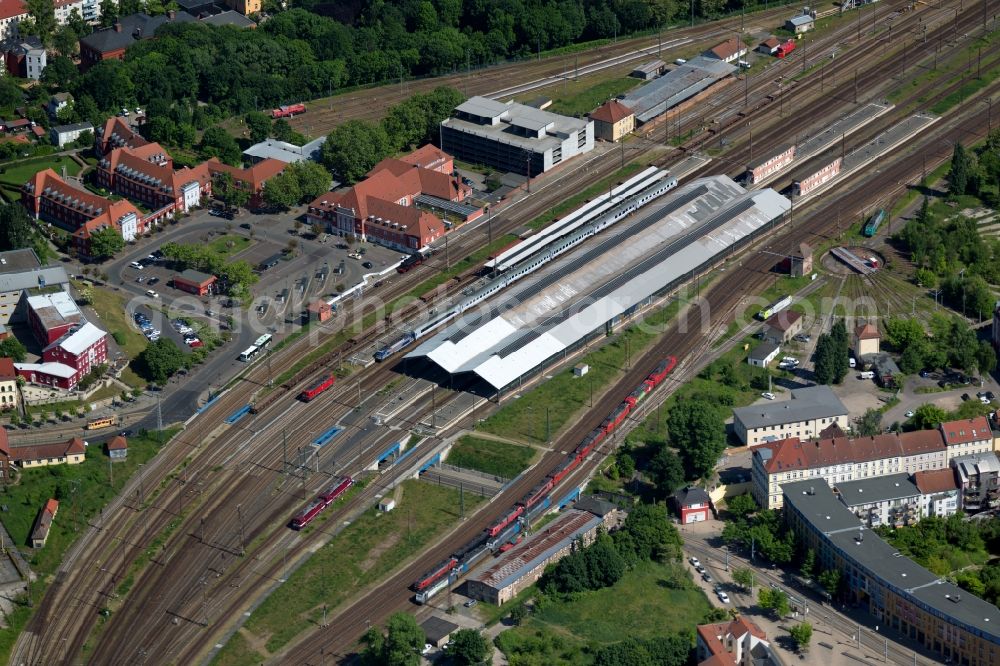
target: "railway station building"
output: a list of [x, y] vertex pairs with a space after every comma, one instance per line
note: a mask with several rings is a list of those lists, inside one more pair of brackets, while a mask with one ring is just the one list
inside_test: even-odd
[[499, 398], [519, 388], [524, 380], [633, 320], [638, 314], [782, 222], [790, 206], [789, 201], [770, 189], [749, 192], [724, 175], [699, 179], [672, 190], [603, 233], [590, 236], [571, 251], [561, 254], [480, 304], [465, 311], [451, 325], [428, 338], [408, 355], [407, 372], [441, 373], [470, 380], [470, 390]]
[[874, 623], [893, 630], [940, 656], [944, 661], [971, 666], [985, 666], [1000, 663], [1000, 609], [922, 567], [901, 553], [858, 519], [834, 494], [825, 479], [809, 479], [783, 484], [785, 520], [806, 547], [816, 551], [819, 568], [839, 570], [848, 598], [872, 615]]
[[646, 123], [700, 94], [707, 89], [736, 72], [737, 67], [721, 59], [698, 56], [676, 67], [654, 80], [630, 92], [620, 102], [634, 112], [637, 125]]
[[444, 151], [466, 162], [488, 165], [503, 171], [525, 175], [529, 180], [576, 156], [594, 150], [594, 123], [590, 120], [569, 117], [510, 101], [505, 103], [481, 96], [474, 96], [456, 107], [451, 117], [444, 120], [440, 126], [440, 143]]

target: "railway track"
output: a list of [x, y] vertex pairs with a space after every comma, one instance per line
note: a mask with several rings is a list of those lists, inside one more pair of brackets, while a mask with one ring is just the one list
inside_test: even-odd
[[[105, 534], [105, 527], [94, 528], [96, 543], [84, 546], [84, 538], [74, 548], [68, 562], [88, 560], [104, 562], [121, 558], [123, 575], [127, 564], [143, 550], [143, 545], [149, 542], [184, 509], [185, 502], [190, 503], [214, 489], [240, 485], [238, 475], [230, 471], [224, 478], [213, 478], [212, 468], [224, 462], [231, 454], [214, 452], [209, 455], [197, 450], [202, 433], [185, 433], [180, 436], [177, 442], [158, 456], [146, 471], [146, 476], [155, 479], [168, 478], [170, 472], [179, 466], [189, 454], [198, 453], [192, 461], [205, 460], [198, 468], [203, 471], [196, 473], [192, 467], [183, 483], [167, 481], [167, 486], [156, 496], [156, 509], [146, 509], [141, 516], [133, 516], [132, 521], [123, 521], [111, 514], [128, 510], [123, 503], [105, 514], [104, 523], [124, 523], [125, 529], [114, 530], [107, 528], [109, 534]], [[98, 581], [108, 573], [70, 579], [75, 573], [64, 567], [46, 598], [28, 630], [39, 637], [34, 655], [29, 655], [25, 663], [58, 663], [80, 653], [94, 619], [93, 615], [88, 618], [64, 612], [52, 613], [53, 608], [63, 609], [71, 606], [73, 601], [83, 604], [72, 590], [90, 589], [89, 582], [94, 589], [102, 589], [109, 595], [110, 583]], [[221, 397], [201, 418], [210, 423], [211, 419], [220, 418], [247, 402], [250, 395], [266, 383], [268, 378], [262, 363], [250, 371], [242, 384]], [[189, 530], [185, 532], [179, 528], [174, 534], [187, 533], [189, 538], [216, 545], [212, 553], [218, 553], [219, 544], [224, 544], [227, 549], [232, 550], [235, 534], [233, 528], [218, 527], [210, 534], [199, 524], [200, 530]], [[267, 485], [259, 483], [241, 491], [234, 489], [211, 503], [201, 499], [202, 505], [211, 508], [228, 505], [232, 515], [234, 502], [240, 502], [243, 493], [253, 494]], [[531, 211], [542, 212], [550, 207], [549, 199], [532, 197], [517, 213], [534, 216]], [[386, 367], [380, 367], [362, 378], [366, 387], [382, 385], [391, 375]], [[251, 457], [266, 452], [267, 446], [257, 445], [243, 450], [241, 461], [246, 460], [248, 467], [263, 464]], [[346, 398], [347, 389], [343, 387], [327, 396], [327, 408], [339, 402], [341, 409], [352, 406]], [[148, 592], [144, 603], [137, 602], [137, 623], [144, 617], [143, 610], [155, 609], [158, 600], [155, 594]], [[281, 358], [293, 358], [308, 346], [304, 340], [295, 342], [282, 352]], [[219, 438], [208, 444], [224, 453], [229, 443], [239, 450], [236, 435], [229, 438]], [[262, 411], [257, 419], [266, 418], [287, 401], [277, 400]], [[232, 525], [240, 517], [226, 514], [219, 511], [212, 520], [221, 524], [227, 521]], [[57, 647], [56, 641], [47, 641], [45, 636], [72, 636], [72, 641]], [[140, 629], [137, 625], [124, 633], [118, 642], [137, 638]], [[297, 425], [300, 432], [316, 425], [318, 419], [313, 417]], [[142, 523], [140, 540], [126, 538], [138, 523]], [[273, 516], [265, 510], [261, 515], [261, 523], [265, 525], [267, 515], [279, 520], [284, 514], [274, 509]], [[261, 532], [251, 529], [246, 536], [248, 543], [259, 537]], [[136, 490], [134, 482], [121, 497], [131, 497]], [[102, 637], [98, 647], [102, 654], [115, 654], [101, 647], [108, 639]], [[219, 616], [231, 616], [234, 609], [219, 609]], [[190, 605], [198, 597], [189, 593], [184, 604]], [[357, 345], [346, 344], [340, 351], [344, 354]], [[172, 558], [167, 557], [161, 566], [165, 571]], [[585, 182], [588, 178], [574, 178], [570, 183]], [[113, 617], [109, 628], [119, 632]], [[180, 511], [169, 512], [173, 505], [181, 507]], [[280, 487], [277, 492], [286, 494], [289, 489]], [[329, 422], [335, 412], [322, 417]], [[150, 588], [161, 589], [170, 585], [166, 584]], [[295, 421], [286, 415], [283, 422]], [[145, 581], [139, 578], [143, 585], [136, 589], [146, 588]], [[617, 156], [612, 155], [610, 162], [617, 162]], [[472, 246], [476, 242], [470, 239], [468, 245]], [[312, 376], [307, 371], [300, 376]], [[176, 572], [176, 565], [168, 568]], [[244, 431], [240, 437], [248, 437]], [[524, 485], [531, 487], [527, 480]], [[521, 221], [516, 219], [511, 224]], [[520, 496], [513, 492], [515, 498]], [[91, 557], [83, 557], [89, 553]]]
[[[288, 651], [271, 657], [274, 663], [316, 664], [320, 655], [342, 659], [349, 657], [368, 620], [375, 625], [391, 613], [411, 607], [406, 585], [421, 573], [427, 562], [441, 559], [474, 536], [494, 513], [495, 509], [484, 508], [454, 537], [429, 550], [422, 559], [391, 576], [378, 590], [343, 610], [327, 627], [317, 631]], [[852, 174], [838, 194], [828, 196], [822, 202], [808, 205], [811, 214], [785, 231], [783, 236], [774, 240], [772, 246], [790, 251], [801, 242], [821, 242], [829, 239], [835, 231], [832, 212], [844, 206], [854, 207], [861, 201], [875, 199], [901, 182], [908, 182], [923, 168], [907, 155], [899, 153], [875, 175], [864, 171]], [[730, 268], [716, 286], [706, 293], [703, 306], [711, 312], [732, 312], [744, 294], [763, 288], [769, 281], [773, 257], [764, 253], [751, 253], [739, 266]], [[633, 370], [622, 379], [593, 410], [594, 416], [583, 419], [558, 439], [555, 448], [561, 451], [571, 450], [638, 381], [641, 371]], [[987, 122], [986, 108], [972, 108], [946, 125], [937, 125], [916, 139], [910, 146], [916, 151], [935, 141], [965, 138], [970, 133], [984, 134]], [[695, 351], [702, 342], [699, 336], [674, 330], [669, 332], [635, 364], [635, 369], [646, 369], [650, 361], [670, 353], [683, 357]], [[549, 455], [497, 500], [497, 506], [506, 507], [537, 484], [561, 458], [560, 452]], [[935, 155], [934, 166], [947, 158]], [[582, 478], [594, 465], [578, 473]], [[847, 183], [857, 185], [854, 189], [847, 187]]]

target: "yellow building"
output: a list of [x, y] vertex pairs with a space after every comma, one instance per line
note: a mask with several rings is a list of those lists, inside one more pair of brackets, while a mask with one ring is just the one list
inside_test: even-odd
[[635, 116], [630, 109], [616, 100], [612, 99], [599, 107], [590, 114], [590, 119], [594, 121], [594, 128], [595, 138], [613, 142], [618, 142], [634, 130], [635, 126]]
[[86, 444], [82, 439], [75, 437], [63, 443], [13, 447], [9, 445], [5, 430], [0, 429], [0, 478], [9, 478], [10, 468], [16, 465], [24, 469], [62, 464], [80, 464], [85, 460]]
[[877, 328], [871, 323], [865, 323], [855, 329], [854, 336], [853, 347], [856, 359], [867, 355], [880, 353], [880, 334]]
[[226, 4], [232, 9], [246, 16], [260, 12], [262, 8], [262, 4], [261, 0], [226, 0]]

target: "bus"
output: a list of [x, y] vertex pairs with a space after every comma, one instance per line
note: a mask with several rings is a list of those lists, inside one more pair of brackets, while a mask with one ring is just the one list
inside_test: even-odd
[[114, 426], [118, 424], [118, 420], [117, 416], [116, 416], [93, 419], [87, 422], [86, 427], [87, 430], [95, 430]]
[[259, 352], [265, 350], [269, 345], [272, 340], [272, 335], [268, 333], [262, 335], [255, 340], [254, 346], [258, 348]]
[[260, 350], [257, 346], [252, 346], [240, 354], [239, 359], [240, 361], [247, 362], [255, 358], [259, 354]]

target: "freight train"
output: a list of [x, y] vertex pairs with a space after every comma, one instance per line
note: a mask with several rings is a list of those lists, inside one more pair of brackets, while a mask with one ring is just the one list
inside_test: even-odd
[[503, 552], [521, 539], [522, 521], [530, 521], [549, 508], [551, 501], [550, 493], [561, 481], [569, 475], [607, 438], [615, 432], [643, 398], [657, 388], [676, 367], [677, 357], [669, 356], [657, 365], [644, 381], [621, 402], [604, 420], [600, 425], [588, 434], [565, 460], [546, 476], [544, 480], [488, 527], [471, 542], [434, 566], [412, 583], [411, 588], [415, 593], [414, 600], [421, 605], [435, 594], [448, 586], [489, 552]]
[[306, 113], [306, 106], [302, 103], [296, 103], [298, 104], [284, 105], [272, 110], [271, 114], [272, 118], [276, 119], [280, 118], [293, 117], [298, 114]]

